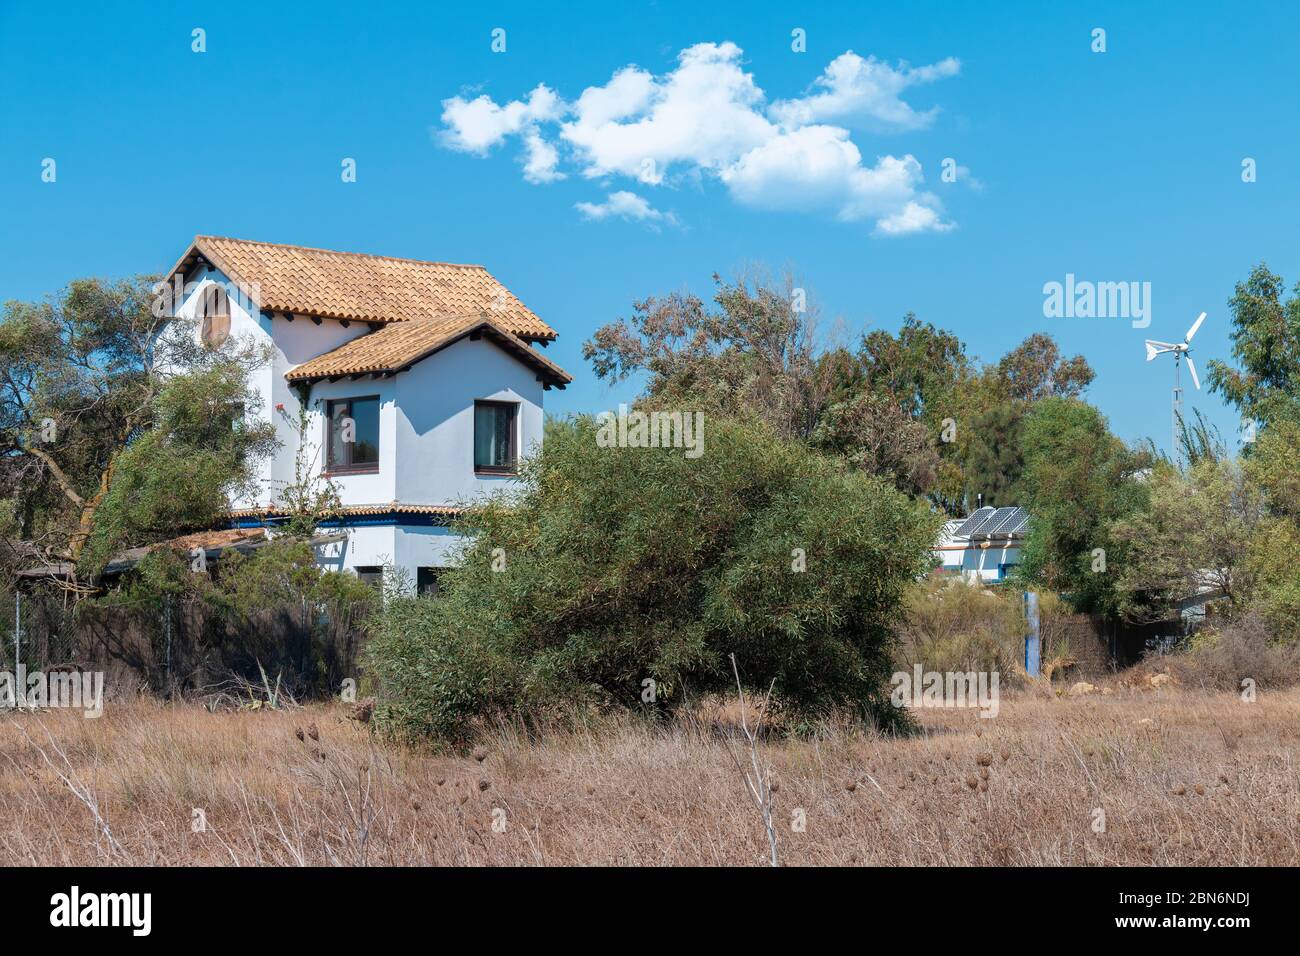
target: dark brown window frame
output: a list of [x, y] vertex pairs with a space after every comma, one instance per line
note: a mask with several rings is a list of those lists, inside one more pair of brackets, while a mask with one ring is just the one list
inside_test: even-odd
[[354, 568], [354, 572], [359, 580], [373, 587], [377, 590], [382, 591], [384, 583], [384, 566], [359, 566]]
[[[380, 469], [378, 459], [373, 463], [364, 463], [360, 465], [340, 464], [333, 461], [333, 449], [334, 407], [338, 404], [369, 400], [375, 400], [378, 404], [379, 426], [382, 426], [382, 397], [377, 394], [372, 395], [357, 395], [325, 400], [325, 446], [326, 458], [324, 476], [378, 474]], [[380, 451], [377, 434], [376, 452], [378, 457]], [[348, 446], [348, 457], [351, 458], [352, 448]]]
[[475, 474], [498, 476], [510, 476], [518, 474], [519, 442], [519, 422], [521, 414], [521, 402], [502, 400], [474, 400], [474, 432], [472, 453], [476, 455], [478, 443], [477, 435], [478, 421], [477, 410], [479, 406], [493, 406], [510, 407], [513, 411], [509, 441], [512, 457], [510, 464], [501, 466], [479, 465], [475, 460], [474, 467]]

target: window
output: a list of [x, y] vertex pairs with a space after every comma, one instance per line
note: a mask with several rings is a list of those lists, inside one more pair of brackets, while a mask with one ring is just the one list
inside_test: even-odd
[[334, 474], [377, 473], [379, 469], [379, 396], [329, 401], [327, 406], [328, 424], [328, 448], [327, 471]]
[[417, 593], [421, 596], [436, 598], [441, 593], [440, 578], [444, 569], [437, 567], [418, 567], [417, 572]]
[[474, 465], [476, 472], [494, 474], [513, 474], [516, 470], [516, 460], [518, 403], [494, 401], [475, 401]]
[[383, 582], [383, 568], [380, 566], [359, 566], [355, 569], [358, 577], [362, 582], [377, 590], [382, 590]]

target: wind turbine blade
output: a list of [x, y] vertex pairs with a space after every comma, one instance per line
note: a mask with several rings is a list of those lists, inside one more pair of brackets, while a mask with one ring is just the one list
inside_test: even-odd
[[1189, 330], [1185, 338], [1184, 343], [1189, 343], [1200, 327], [1206, 317], [1206, 313], [1202, 312]]
[[1190, 355], [1186, 355], [1186, 360], [1191, 376], [1196, 388], [1200, 391], [1200, 383], [1192, 360]]
[[1176, 347], [1170, 344], [1146, 339], [1145, 344], [1147, 351], [1147, 361], [1151, 361], [1159, 354], [1169, 351], [1173, 351]]

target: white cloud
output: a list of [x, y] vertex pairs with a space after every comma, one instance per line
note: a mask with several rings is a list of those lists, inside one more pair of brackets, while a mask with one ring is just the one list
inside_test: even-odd
[[955, 227], [954, 223], [941, 221], [935, 209], [921, 204], [915, 201], [908, 201], [900, 211], [879, 220], [875, 228], [879, 234], [889, 236], [899, 236], [928, 231], [949, 231]]
[[810, 126], [779, 136], [749, 152], [720, 176], [736, 200], [755, 207], [790, 211], [829, 211], [845, 222], [885, 216], [901, 209], [914, 197], [921, 178], [921, 166], [910, 154], [900, 159], [890, 156], [879, 158], [874, 166], [864, 166], [858, 148], [850, 141], [846, 130], [830, 126]]
[[649, 73], [634, 66], [630, 66], [617, 71], [604, 87], [590, 87], [583, 91], [575, 105], [575, 111], [587, 125], [596, 126], [625, 119], [643, 112], [649, 104], [655, 92], [656, 85], [654, 77]]
[[[882, 125], [903, 131], [930, 124], [936, 111], [917, 112], [900, 98], [906, 88], [957, 74], [959, 66], [953, 58], [915, 69], [902, 64], [896, 68], [849, 51], [834, 59], [804, 97], [768, 104], [766, 94], [742, 67], [743, 51], [732, 42], [696, 44], [682, 51], [674, 68], [658, 76], [632, 64], [615, 72], [607, 83], [587, 88], [569, 104], [541, 83], [524, 99], [499, 105], [483, 94], [470, 101], [457, 96], [443, 102], [441, 142], [450, 148], [483, 156], [512, 135], [522, 141], [524, 178], [542, 184], [564, 178], [563, 165], [591, 179], [629, 178], [651, 187], [711, 178], [724, 184], [734, 201], [754, 208], [827, 213], [843, 221], [875, 220], [879, 235], [948, 230], [938, 197], [921, 190], [921, 164], [912, 156], [883, 156], [867, 166], [848, 129]], [[605, 203], [577, 203], [578, 210], [590, 219], [620, 218], [651, 224], [676, 221], [636, 194], [623, 190], [610, 193]]]
[[897, 69], [872, 57], [863, 58], [849, 50], [834, 59], [813, 85], [819, 92], [800, 98], [775, 102], [769, 114], [786, 128], [796, 128], [804, 125], [832, 120], [844, 121], [858, 127], [871, 120], [877, 126], [908, 130], [929, 126], [937, 113], [937, 109], [918, 113], [899, 96], [908, 87], [958, 75], [960, 64], [955, 58], [948, 58], [936, 64], [913, 69], [902, 63]]
[[634, 67], [618, 72], [606, 86], [587, 88], [577, 102], [572, 120], [561, 127], [562, 137], [575, 147], [590, 178], [617, 173], [634, 177], [647, 184], [659, 184], [675, 163], [719, 172], [743, 153], [775, 135], [775, 126], [762, 115], [763, 93], [739, 66], [742, 51], [733, 43], [703, 43], [682, 51], [677, 68], [658, 79]]
[[580, 202], [574, 205], [585, 218], [598, 221], [613, 217], [633, 221], [643, 222], [653, 227], [660, 222], [676, 225], [676, 218], [670, 213], [665, 213], [655, 209], [643, 197], [628, 191], [617, 191], [608, 195], [606, 202], [597, 204], [586, 202]]
[[484, 155], [507, 137], [527, 129], [534, 129], [537, 123], [555, 120], [564, 114], [565, 108], [557, 95], [543, 84], [539, 84], [530, 94], [527, 102], [514, 100], [500, 107], [485, 94], [468, 101], [458, 96], [443, 101], [442, 121], [447, 128], [441, 135], [442, 143], [452, 149]]
[[527, 131], [524, 138], [526, 153], [524, 168], [524, 176], [527, 181], [534, 183], [546, 183], [565, 178], [564, 174], [557, 169], [559, 162], [559, 152], [553, 144], [545, 140], [536, 129]]

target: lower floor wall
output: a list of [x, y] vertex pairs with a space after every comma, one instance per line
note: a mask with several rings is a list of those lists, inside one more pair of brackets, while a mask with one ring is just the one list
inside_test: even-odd
[[949, 573], [959, 573], [968, 579], [992, 582], [1003, 580], [1020, 561], [1020, 548], [1016, 546], [997, 545], [987, 546], [972, 545], [967, 547], [941, 547], [935, 551], [940, 563], [940, 570]]
[[351, 525], [337, 529], [347, 534], [347, 540], [316, 546], [317, 560], [321, 567], [331, 570], [358, 573], [376, 584], [383, 583], [408, 591], [418, 587], [426, 591], [428, 582], [436, 580], [438, 570], [458, 565], [466, 539], [446, 526], [395, 523], [397, 524]]

